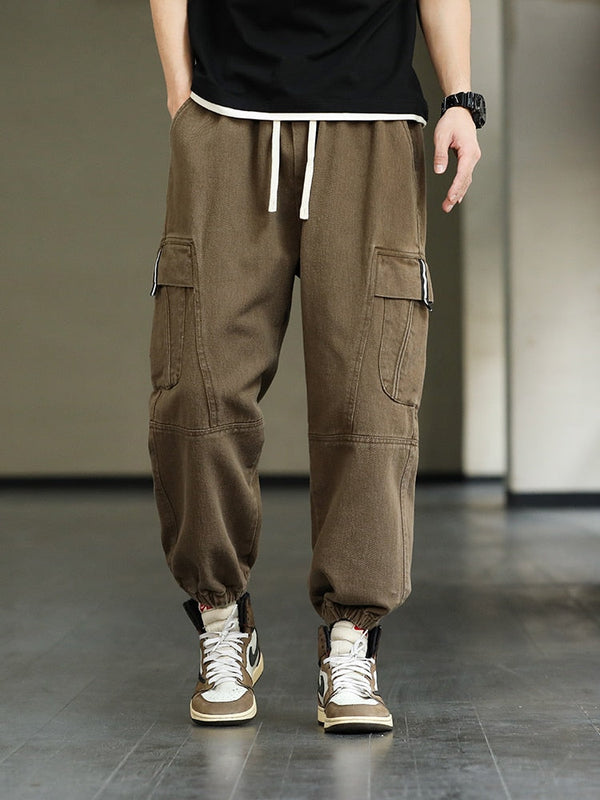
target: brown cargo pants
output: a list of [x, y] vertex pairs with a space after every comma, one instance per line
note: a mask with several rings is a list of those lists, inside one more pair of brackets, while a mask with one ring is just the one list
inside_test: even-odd
[[264, 437], [260, 402], [274, 376], [288, 320], [295, 277], [300, 279], [310, 464], [310, 494], [313, 555], [309, 583], [312, 605], [327, 623], [345, 617], [366, 628], [403, 602], [410, 592], [414, 491], [418, 454], [418, 411], [423, 384], [431, 284], [425, 257], [425, 179], [422, 126], [415, 121], [318, 121], [309, 219], [299, 218], [307, 144], [308, 121], [281, 121], [278, 211], [268, 211], [272, 121], [221, 116], [188, 99], [170, 126], [171, 154], [165, 225], [154, 271], [154, 311], [150, 351], [152, 385], [149, 442], [155, 494], [167, 562], [180, 586], [198, 601], [215, 606], [227, 605], [243, 594], [256, 556], [261, 524], [261, 499], [257, 467]]

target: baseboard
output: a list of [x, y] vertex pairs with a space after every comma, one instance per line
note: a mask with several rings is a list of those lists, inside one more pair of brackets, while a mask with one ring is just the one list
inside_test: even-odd
[[419, 473], [417, 475], [417, 484], [453, 484], [457, 483], [470, 485], [489, 484], [501, 484], [505, 478], [501, 475], [493, 475], [471, 476], [464, 473], [432, 472]]
[[[152, 479], [150, 475], [32, 475], [28, 476], [8, 476], [0, 477], [0, 490], [59, 490], [152, 491]], [[505, 491], [506, 506], [510, 508], [600, 508], [600, 492], [566, 492], [540, 493]], [[457, 485], [501, 484], [503, 480], [502, 476], [489, 476], [473, 477], [458, 473], [437, 473], [430, 472], [417, 475], [417, 485]], [[309, 488], [309, 475], [302, 473], [271, 473], [260, 476], [261, 488]]]
[[28, 476], [8, 476], [0, 477], [0, 490], [76, 490], [80, 489], [91, 490], [124, 490], [128, 491], [135, 490], [152, 490], [152, 478], [147, 475], [107, 475], [103, 476], [95, 475], [32, 475]]
[[[153, 487], [152, 477], [148, 475], [114, 475], [110, 476], [86, 475], [31, 475], [27, 476], [8, 476], [0, 477], [0, 490], [122, 490], [126, 491], [137, 490], [151, 491]], [[260, 475], [260, 484], [264, 487], [309, 487], [309, 475], [300, 474], [274, 474]]]
[[[121, 490], [152, 490], [152, 479], [150, 475], [26, 475], [21, 476], [0, 476], [0, 489], [61, 489], [70, 490], [80, 489]], [[502, 480], [501, 476], [470, 477], [460, 473], [443, 473], [427, 472], [416, 476], [419, 484], [496, 483]], [[261, 486], [268, 487], [309, 487], [309, 476], [305, 473], [259, 473]]]
[[511, 508], [593, 508], [600, 507], [600, 493], [596, 492], [583, 492], [547, 493], [543, 492], [535, 493], [524, 493], [507, 491], [505, 495], [506, 505]]
[[270, 473], [264, 475], [260, 472], [260, 481], [261, 487], [283, 488], [302, 487], [309, 488], [309, 476], [305, 473]]

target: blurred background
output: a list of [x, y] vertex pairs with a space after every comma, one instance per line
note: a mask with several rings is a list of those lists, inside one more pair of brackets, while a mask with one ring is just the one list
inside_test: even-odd
[[[421, 477], [504, 479], [509, 502], [600, 500], [600, 270], [600, 117], [598, 110], [600, 3], [587, 0], [477, 0], [473, 5], [473, 87], [488, 99], [488, 123], [479, 135], [483, 154], [466, 202], [447, 217], [439, 208], [450, 178], [428, 175], [430, 197], [428, 258], [435, 283], [436, 307], [431, 319], [428, 372], [421, 416]], [[168, 117], [161, 73], [146, 0], [22, 0], [4, 5], [0, 29], [4, 123], [1, 172], [3, 234], [0, 241], [3, 275], [1, 330], [4, 370], [0, 409], [4, 424], [0, 474], [4, 480], [35, 477], [150, 478], [146, 441], [149, 382], [148, 345], [152, 310], [151, 273], [163, 221], [168, 161]], [[308, 463], [298, 290], [276, 380], [262, 403], [268, 432], [261, 464], [262, 475], [307, 475]], [[439, 113], [440, 91], [421, 41], [416, 62], [430, 106], [429, 140]]]

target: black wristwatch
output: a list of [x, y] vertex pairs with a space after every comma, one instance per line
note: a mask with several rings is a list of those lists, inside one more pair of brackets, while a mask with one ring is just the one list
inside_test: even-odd
[[486, 105], [483, 95], [468, 91], [470, 92], [459, 92], [445, 97], [441, 105], [441, 116], [450, 108], [459, 106], [468, 109], [471, 114], [476, 128], [481, 128], [485, 124], [486, 118]]

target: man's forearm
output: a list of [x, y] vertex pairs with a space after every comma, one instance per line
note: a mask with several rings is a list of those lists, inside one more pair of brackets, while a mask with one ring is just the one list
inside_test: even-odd
[[190, 93], [192, 78], [192, 56], [188, 32], [187, 13], [187, 0], [150, 0], [151, 11], [158, 50], [165, 78], [169, 111], [173, 114]]
[[428, 48], [444, 96], [458, 92], [471, 90], [470, 55], [471, 14], [469, 0], [419, 0], [419, 5], [421, 24]]

